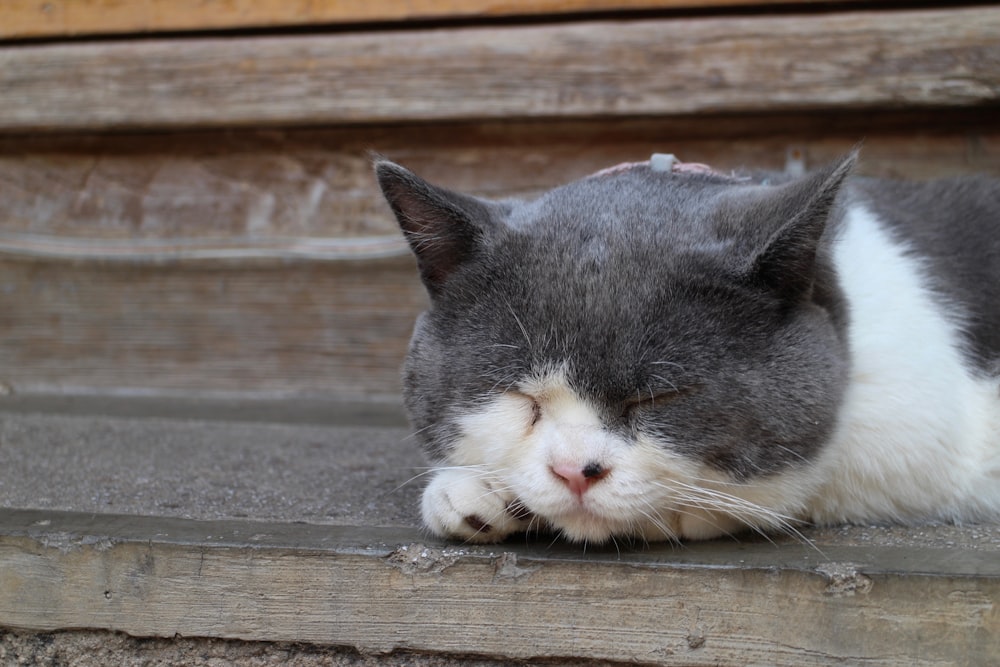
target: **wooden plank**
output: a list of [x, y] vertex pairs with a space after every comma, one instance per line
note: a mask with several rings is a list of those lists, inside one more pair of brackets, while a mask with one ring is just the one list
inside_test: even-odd
[[[508, 124], [169, 135], [30, 137], [0, 139], [0, 324], [5, 336], [0, 351], [0, 390], [26, 391], [287, 392], [350, 398], [398, 394], [400, 366], [415, 315], [426, 305], [424, 293], [409, 260], [345, 261], [322, 255], [291, 257], [264, 251], [292, 241], [305, 245], [372, 236], [400, 243], [395, 224], [376, 191], [365, 149], [373, 146], [442, 185], [495, 197], [524, 196], [622, 161], [643, 159], [654, 151], [666, 151], [724, 169], [750, 165], [780, 169], [790, 146], [801, 148], [811, 166], [833, 158], [867, 135], [861, 166], [864, 173], [922, 178], [979, 171], [1000, 175], [1000, 129], [991, 113], [835, 116]], [[178, 258], [156, 253], [168, 246], [200, 251], [223, 247], [261, 253], [244, 259]], [[10, 241], [30, 241], [38, 252], [30, 262]], [[97, 252], [86, 255], [61, 252], [67, 247]], [[257, 202], [275, 201], [269, 216]]]
[[340, 0], [336, 2], [289, 2], [281, 0], [238, 0], [227, 2], [205, 2], [201, 0], [146, 0], [127, 2], [116, 0], [52, 0], [42, 3], [32, 0], [7, 0], [0, 8], [0, 39], [70, 36], [79, 35], [301, 26], [321, 24], [344, 24], [372, 22], [536, 16], [632, 10], [670, 10], [719, 7], [815, 4], [829, 0], [407, 0]]
[[0, 382], [6, 391], [62, 393], [74, 391], [204, 391], [321, 394], [356, 398], [397, 396], [400, 392], [399, 370], [416, 313], [425, 307], [425, 295], [409, 259], [369, 264], [364, 271], [351, 264], [259, 268], [113, 267], [8, 260], [0, 262], [0, 325], [5, 343], [0, 348]]
[[997, 106], [1000, 101], [1000, 6], [958, 9], [739, 18], [731, 17], [411, 31], [355, 33], [318, 36], [181, 39], [18, 46], [0, 51], [1, 131], [432, 121], [493, 118], [582, 117], [864, 109]]
[[390, 251], [401, 238], [393, 218], [381, 200], [372, 175], [368, 150], [373, 147], [440, 184], [494, 198], [527, 197], [616, 163], [641, 159], [658, 150], [725, 169], [748, 167], [781, 169], [789, 146], [799, 146], [811, 166], [818, 166], [867, 137], [860, 170], [873, 175], [919, 178], [982, 171], [1000, 173], [1000, 129], [992, 112], [936, 113], [871, 115], [734, 117], [559, 123], [507, 123], [418, 127], [135, 135], [0, 137], [0, 236], [0, 253], [10, 243], [43, 242], [46, 235], [58, 235], [67, 251], [78, 240], [81, 253], [105, 240], [110, 250], [133, 242], [139, 254], [179, 248], [273, 252], [278, 258], [291, 257], [300, 242], [305, 257], [334, 259], [335, 240], [384, 239], [385, 246], [358, 247], [358, 254]]
[[39, 630], [103, 628], [140, 636], [190, 636], [350, 645], [366, 653], [399, 649], [493, 656], [512, 660], [588, 658], [664, 665], [760, 664], [803, 667], [843, 663], [903, 667], [949, 664], [986, 665], [1000, 653], [1000, 617], [994, 612], [1000, 584], [995, 554], [933, 549], [829, 547], [821, 554], [799, 545], [709, 543], [678, 550], [661, 544], [638, 552], [515, 544], [481, 548], [424, 542], [416, 530], [177, 520], [8, 510], [0, 513], [0, 625]]

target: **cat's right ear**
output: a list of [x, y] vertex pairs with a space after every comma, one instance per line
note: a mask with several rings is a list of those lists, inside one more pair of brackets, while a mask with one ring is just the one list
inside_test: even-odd
[[492, 218], [491, 203], [431, 185], [403, 167], [390, 161], [378, 159], [374, 166], [380, 188], [416, 257], [422, 280], [432, 297], [438, 294], [452, 273], [473, 256]]

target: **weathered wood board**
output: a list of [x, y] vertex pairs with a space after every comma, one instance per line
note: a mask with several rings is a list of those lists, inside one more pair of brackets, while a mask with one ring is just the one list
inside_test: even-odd
[[[667, 151], [723, 169], [748, 165], [781, 168], [790, 145], [800, 148], [812, 166], [833, 158], [867, 136], [861, 169], [866, 173], [922, 178], [975, 171], [1000, 174], [1000, 129], [989, 112], [945, 114], [716, 118], [604, 122], [544, 123], [288, 131], [0, 138], [0, 386], [16, 392], [204, 391], [320, 394], [348, 398], [395, 395], [399, 390], [399, 368], [415, 316], [427, 300], [391, 217], [376, 191], [366, 150], [374, 147], [441, 184], [488, 196], [523, 196], [619, 162], [645, 158], [651, 151]], [[342, 239], [376, 238], [399, 258], [343, 260], [330, 250]]]
[[416, 313], [424, 307], [425, 296], [409, 258], [358, 266], [352, 262], [334, 265], [312, 263], [253, 267], [129, 266], [82, 265], [14, 260], [0, 263], [0, 329], [4, 338], [0, 351], [0, 381], [8, 390], [38, 392], [184, 390], [284, 393], [322, 393], [358, 398], [396, 395], [400, 392], [399, 368]]
[[0, 8], [0, 39], [123, 33], [301, 26], [323, 24], [417, 20], [553, 15], [575, 13], [632, 10], [670, 10], [717, 7], [821, 4], [827, 0], [406, 0], [342, 0], [322, 2], [288, 2], [284, 0], [240, 0], [225, 2], [205, 2], [201, 0], [147, 0], [124, 2], [113, 0], [50, 0], [44, 3], [33, 0], [7, 0]]
[[0, 136], [0, 234], [57, 235], [65, 239], [140, 241], [236, 239], [250, 243], [268, 240], [388, 237], [399, 239], [397, 228], [375, 185], [369, 152], [375, 150], [441, 185], [490, 197], [531, 197], [551, 187], [623, 161], [646, 159], [651, 152], [673, 152], [684, 160], [705, 162], [719, 169], [758, 168], [783, 169], [789, 148], [799, 148], [808, 166], [817, 167], [863, 141], [862, 174], [920, 179], [975, 172], [1000, 173], [1000, 116], [988, 110], [957, 112], [774, 115], [559, 122], [456, 124], [409, 127], [380, 127], [114, 135]]
[[1000, 574], [994, 554], [935, 549], [830, 547], [821, 554], [799, 545], [709, 543], [677, 549], [668, 545], [637, 552], [521, 545], [469, 548], [424, 542], [417, 531], [241, 522], [211, 522], [0, 509], [0, 625], [39, 630], [86, 627], [116, 630], [139, 636], [200, 636], [350, 645], [368, 653], [404, 649], [525, 659], [582, 657], [664, 665], [795, 665], [859, 664], [900, 667], [989, 664], [1000, 652]]
[[935, 10], [826, 13], [806, 15], [575, 22], [560, 24], [265, 37], [167, 39], [24, 45], [0, 50], [0, 130], [61, 130], [396, 122], [532, 118], [563, 118], [856, 109], [1000, 106], [1000, 7], [976, 6]]

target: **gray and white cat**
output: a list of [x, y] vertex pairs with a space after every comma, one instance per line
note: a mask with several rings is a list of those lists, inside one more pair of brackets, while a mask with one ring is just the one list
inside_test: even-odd
[[404, 371], [406, 407], [420, 440], [436, 464], [422, 500], [423, 517], [434, 534], [482, 543], [530, 529], [551, 529], [574, 541], [702, 539], [744, 530], [791, 531], [801, 522], [895, 522], [999, 520], [1000, 508], [1000, 181], [977, 177], [918, 184], [851, 177], [856, 154], [798, 179], [740, 178], [634, 162], [549, 191], [535, 201], [487, 201], [434, 187], [395, 163], [376, 162], [378, 182], [415, 254], [432, 305], [417, 321]]

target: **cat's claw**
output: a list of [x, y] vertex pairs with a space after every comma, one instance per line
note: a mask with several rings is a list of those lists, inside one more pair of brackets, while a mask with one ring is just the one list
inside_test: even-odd
[[423, 521], [436, 536], [461, 539], [468, 542], [485, 543], [498, 542], [512, 534], [526, 530], [531, 520], [531, 514], [515, 498], [496, 490], [482, 471], [476, 469], [452, 468], [438, 470], [424, 491], [422, 502]]

